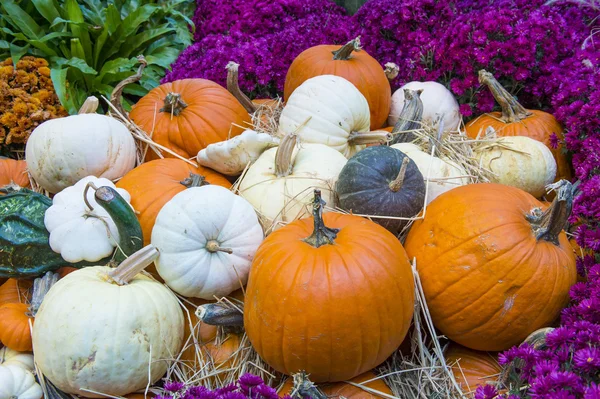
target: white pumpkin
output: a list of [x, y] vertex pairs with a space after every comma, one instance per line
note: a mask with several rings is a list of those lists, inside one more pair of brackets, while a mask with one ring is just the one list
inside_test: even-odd
[[320, 144], [301, 144], [298, 149], [295, 145], [297, 139], [296, 135], [287, 135], [282, 141], [279, 147], [267, 150], [259, 158], [247, 171], [239, 185], [239, 194], [251, 203], [262, 218], [263, 226], [267, 232], [283, 223], [290, 222], [303, 217], [310, 216], [312, 211], [309, 205], [312, 201], [314, 189], [320, 189], [324, 200], [333, 207], [335, 203], [334, 187], [338, 177], [347, 160], [341, 153], [327, 146]]
[[54, 196], [52, 206], [46, 210], [44, 219], [45, 227], [50, 232], [49, 242], [53, 251], [61, 254], [64, 260], [73, 263], [84, 260], [93, 262], [98, 261], [112, 254], [120, 239], [119, 233], [113, 220], [103, 208], [96, 202], [93, 190], [88, 190], [86, 196], [88, 203], [93, 207], [92, 211], [84, 201], [84, 193], [87, 183], [93, 183], [96, 187], [107, 186], [113, 188], [129, 203], [130, 195], [126, 190], [116, 187], [110, 180], [89, 176], [80, 180], [73, 186], [67, 188]]
[[[391, 147], [399, 150], [405, 154], [414, 161], [427, 183], [427, 204], [428, 204], [443, 193], [459, 186], [468, 184], [467, 172], [459, 165], [454, 162], [436, 157], [421, 150], [420, 146], [410, 143], [393, 144]], [[429, 176], [429, 182], [426, 181]]]
[[101, 266], [86, 267], [71, 273], [58, 281], [47, 293], [36, 316], [32, 337], [36, 363], [41, 372], [58, 388], [66, 393], [79, 394], [88, 397], [106, 397], [83, 391], [87, 389], [113, 396], [122, 396], [144, 388], [160, 379], [168, 369], [168, 360], [176, 356], [182, 348], [184, 321], [182, 310], [176, 297], [166, 286], [138, 272], [156, 259], [158, 251], [150, 245], [128, 257], [117, 269]]
[[253, 130], [246, 130], [240, 135], [225, 141], [212, 144], [209, 145], [198, 153], [197, 160], [199, 164], [210, 168], [226, 175], [233, 176], [241, 174], [248, 164], [253, 162], [268, 148], [277, 146], [279, 139], [266, 133], [259, 133]]
[[557, 164], [550, 150], [543, 143], [525, 136], [513, 136], [501, 138], [496, 142], [476, 150], [474, 155], [483, 167], [493, 173], [492, 181], [498, 183], [519, 188], [538, 198], [545, 194], [545, 187], [554, 181], [557, 170]]
[[9, 365], [14, 365], [30, 371], [34, 371], [34, 361], [33, 354], [26, 352], [19, 352], [5, 347], [0, 349], [0, 365], [8, 366]]
[[113, 180], [121, 177], [135, 167], [136, 157], [136, 146], [133, 138], [127, 127], [114, 118], [94, 113], [76, 115], [49, 120], [38, 126], [32, 133], [28, 140], [25, 152], [29, 171], [38, 184], [51, 193], [56, 193], [74, 184], [82, 178], [92, 175]]
[[263, 231], [253, 207], [243, 198], [222, 187], [214, 185], [209, 185], [188, 189], [178, 194], [165, 204], [158, 214], [152, 233], [151, 243], [160, 251], [160, 256], [155, 263], [158, 273], [168, 286], [178, 293], [187, 297], [210, 299], [227, 295], [246, 284], [252, 260], [257, 249], [264, 237]]
[[320, 75], [307, 80], [303, 83], [292, 93], [280, 115], [278, 132], [280, 136], [296, 132], [302, 144], [324, 144], [340, 152], [348, 158], [365, 147], [368, 142], [386, 139], [387, 133], [370, 133], [370, 113], [367, 100], [353, 84], [344, 78], [332, 75]]
[[0, 365], [0, 399], [41, 399], [43, 395], [43, 392], [40, 385], [35, 381], [35, 377], [30, 371], [14, 365]]
[[414, 81], [406, 84], [394, 92], [391, 103], [390, 114], [388, 118], [388, 124], [394, 127], [403, 108], [405, 100], [404, 95], [404, 89], [419, 90], [423, 90], [420, 96], [423, 106], [422, 121], [433, 125], [443, 117], [443, 125], [445, 131], [454, 131], [458, 129], [461, 119], [458, 103], [451, 92], [447, 88], [441, 84], [436, 82], [420, 82]]

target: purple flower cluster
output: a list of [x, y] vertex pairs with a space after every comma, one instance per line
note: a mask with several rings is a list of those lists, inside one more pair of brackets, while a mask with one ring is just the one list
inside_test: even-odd
[[279, 399], [277, 392], [272, 388], [266, 385], [260, 377], [250, 374], [246, 374], [241, 376], [236, 384], [229, 385], [215, 390], [211, 390], [203, 386], [194, 386], [186, 387], [185, 384], [178, 382], [166, 382], [163, 389], [165, 393], [156, 397], [156, 399], [251, 399]]

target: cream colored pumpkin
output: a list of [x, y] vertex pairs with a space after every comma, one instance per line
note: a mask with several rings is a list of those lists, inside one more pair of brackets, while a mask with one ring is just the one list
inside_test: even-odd
[[105, 397], [84, 391], [86, 389], [114, 396], [122, 396], [144, 388], [160, 379], [167, 370], [169, 360], [180, 352], [183, 340], [184, 320], [181, 308], [175, 295], [161, 283], [137, 272], [140, 265], [144, 267], [156, 259], [158, 252], [149, 245], [132, 255], [116, 269], [102, 266], [87, 267], [73, 272], [61, 279], [49, 290], [36, 316], [32, 335], [36, 364], [41, 371], [58, 388], [67, 393], [78, 394], [88, 397]]
[[458, 103], [451, 92], [444, 86], [439, 83], [430, 81], [426, 82], [420, 82], [414, 81], [406, 84], [394, 92], [392, 96], [390, 114], [388, 118], [388, 124], [394, 126], [398, 120], [404, 105], [404, 89], [419, 90], [423, 90], [420, 96], [423, 106], [422, 121], [437, 126], [436, 121], [443, 117], [444, 131], [453, 131], [458, 129], [461, 119]]
[[279, 139], [266, 133], [259, 133], [253, 130], [246, 130], [240, 135], [225, 141], [212, 144], [209, 145], [198, 153], [197, 160], [199, 164], [210, 168], [226, 175], [233, 176], [241, 174], [248, 164], [254, 162], [266, 149], [277, 146]]
[[0, 365], [0, 399], [41, 399], [43, 395], [43, 392], [39, 384], [35, 381], [35, 377], [30, 371], [15, 365]]
[[209, 300], [228, 295], [246, 284], [252, 260], [257, 249], [264, 237], [263, 231], [253, 207], [243, 198], [220, 186], [209, 185], [190, 188], [174, 196], [159, 212], [153, 229], [151, 242], [160, 252], [160, 256], [155, 263], [157, 271], [168, 286], [181, 295]]
[[459, 165], [449, 160], [445, 160], [431, 155], [421, 150], [420, 146], [410, 143], [401, 143], [390, 146], [401, 151], [414, 161], [427, 183], [427, 202], [428, 204], [443, 193], [459, 186], [468, 184], [467, 172]]
[[259, 158], [248, 170], [241, 181], [239, 187], [239, 194], [251, 203], [261, 218], [266, 232], [283, 224], [312, 214], [309, 205], [312, 201], [314, 189], [320, 189], [324, 200], [331, 206], [335, 205], [334, 187], [340, 172], [347, 160], [341, 153], [327, 146], [320, 144], [300, 144], [297, 148], [295, 144], [297, 139], [296, 135], [287, 135], [282, 141], [279, 147], [267, 150]]
[[8, 366], [9, 365], [14, 365], [30, 371], [34, 371], [34, 358], [32, 353], [26, 352], [19, 352], [5, 347], [0, 350], [0, 365]]
[[[280, 117], [278, 132], [280, 136], [296, 132], [302, 144], [324, 144], [340, 152], [348, 158], [365, 147], [373, 133], [370, 133], [370, 113], [367, 100], [355, 86], [346, 79], [331, 75], [320, 75], [307, 80], [296, 89], [288, 99]], [[386, 133], [376, 133], [375, 139], [379, 138], [385, 141]]]
[[510, 137], [502, 137], [498, 141], [477, 149], [474, 154], [482, 166], [493, 173], [492, 181], [498, 183], [519, 188], [538, 198], [545, 194], [545, 187], [554, 181], [557, 170], [557, 164], [550, 150], [543, 143], [524, 136], [512, 136]]
[[135, 166], [136, 158], [136, 146], [133, 138], [127, 127], [114, 118], [96, 113], [75, 115], [49, 120], [38, 126], [32, 133], [27, 143], [25, 152], [29, 171], [38, 184], [51, 193], [56, 193], [67, 187], [71, 186], [84, 177], [92, 175], [113, 180], [121, 177]]

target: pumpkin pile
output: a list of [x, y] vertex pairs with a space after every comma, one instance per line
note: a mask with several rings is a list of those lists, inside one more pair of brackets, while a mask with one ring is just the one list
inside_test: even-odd
[[[488, 72], [480, 71], [481, 83], [488, 86], [503, 109], [500, 115], [483, 115], [463, 126], [457, 102], [448, 90], [436, 82], [410, 82], [392, 94], [385, 71], [361, 46], [358, 38], [342, 46], [318, 46], [301, 53], [288, 69], [283, 109], [276, 100], [251, 101], [237, 87], [237, 64], [229, 63], [228, 90], [205, 79], [186, 79], [160, 85], [141, 98], [128, 115], [120, 105], [119, 95], [131, 77], [114, 90], [110, 115], [95, 114], [96, 107], [85, 106], [79, 114], [50, 120], [37, 127], [28, 138], [24, 161], [1, 160], [0, 258], [0, 316], [0, 396], [39, 399], [42, 393], [33, 371], [64, 393], [87, 397], [122, 396], [147, 390], [161, 394], [161, 379], [200, 376], [201, 383], [213, 387], [236, 380], [249, 351], [255, 351], [266, 364], [275, 386], [283, 375], [294, 376], [279, 392], [316, 389], [312, 383], [322, 383], [325, 394], [367, 398], [351, 384], [364, 384], [371, 397], [391, 397], [392, 392], [373, 371], [397, 351], [409, 333], [415, 308], [415, 290], [422, 290], [435, 328], [453, 342], [446, 356], [448, 364], [463, 365], [455, 375], [466, 395], [499, 369], [491, 354], [524, 341], [535, 330], [552, 325], [567, 302], [569, 289], [576, 281], [575, 254], [564, 231], [574, 201], [569, 168], [561, 154], [549, 148], [549, 136], [560, 128], [551, 115], [524, 109]], [[492, 182], [479, 183], [470, 170], [439, 149], [444, 137], [480, 140], [468, 161], [490, 172]], [[259, 129], [258, 109], [277, 115], [277, 127], [268, 132]], [[438, 132], [428, 143], [419, 138], [418, 129]], [[25, 170], [38, 190], [31, 190]], [[422, 286], [415, 286], [414, 273], [419, 275]]]

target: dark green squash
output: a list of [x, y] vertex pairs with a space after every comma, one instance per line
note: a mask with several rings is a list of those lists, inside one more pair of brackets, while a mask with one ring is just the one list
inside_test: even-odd
[[48, 271], [54, 271], [63, 266], [80, 267], [106, 264], [111, 261], [118, 263], [127, 256], [142, 248], [143, 240], [141, 228], [133, 210], [121, 196], [113, 189], [109, 187], [101, 187], [96, 192], [96, 200], [109, 214], [115, 222], [121, 238], [119, 243], [122, 253], [118, 250], [114, 257], [104, 259], [97, 262], [80, 262], [73, 264], [67, 262], [62, 259], [61, 255], [51, 250], [49, 243], [49, 234], [44, 224], [44, 216], [46, 211], [52, 204], [52, 200], [45, 196], [27, 189], [4, 189], [5, 195], [0, 196], [0, 278], [6, 277], [15, 278], [33, 278], [41, 275]]
[[[410, 218], [416, 216], [422, 208], [424, 201], [426, 187], [422, 175], [414, 162], [402, 152], [393, 148], [385, 146], [367, 147], [350, 158], [340, 173], [336, 186], [336, 190], [341, 208], [356, 214]], [[393, 233], [398, 234], [409, 220], [378, 218], [372, 219]]]

